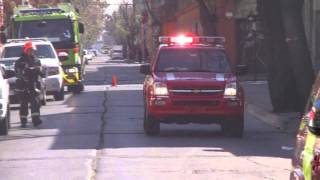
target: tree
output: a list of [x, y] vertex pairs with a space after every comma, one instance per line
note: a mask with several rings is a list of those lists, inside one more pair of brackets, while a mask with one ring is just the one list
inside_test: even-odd
[[141, 17], [135, 13], [135, 6], [131, 4], [124, 4], [119, 7], [119, 8], [118, 12], [116, 12], [111, 16], [113, 17], [109, 17], [106, 23], [106, 27], [105, 27], [108, 33], [113, 36], [115, 40], [118, 44], [122, 44], [124, 47], [124, 55], [130, 59], [130, 60], [137, 59], [138, 57], [137, 50], [138, 52], [138, 36], [140, 28], [140, 21]]
[[309, 93], [314, 79], [311, 61], [308, 53], [302, 19], [302, 10], [303, 0], [278, 0], [258, 0], [258, 9], [262, 22], [264, 31], [265, 39], [264, 38], [265, 50], [267, 51], [265, 59], [268, 59], [267, 63], [268, 67], [268, 78], [271, 101], [275, 112], [298, 111], [303, 111]]
[[215, 13], [210, 7], [213, 7], [212, 3], [214, 3], [214, 1], [206, 0], [196, 0], [197, 4], [198, 3], [200, 11], [200, 22], [203, 28], [203, 31], [204, 35], [216, 35], [216, 21], [217, 19]]
[[84, 23], [85, 28], [85, 32], [83, 36], [82, 37], [82, 41], [85, 47], [88, 47], [95, 43], [100, 36], [105, 27], [104, 23], [104, 19], [105, 17], [103, 13], [104, 13], [104, 6], [99, 4], [97, 4], [95, 0], [71, 0], [72, 4], [79, 10], [80, 14], [80, 19], [82, 23]]

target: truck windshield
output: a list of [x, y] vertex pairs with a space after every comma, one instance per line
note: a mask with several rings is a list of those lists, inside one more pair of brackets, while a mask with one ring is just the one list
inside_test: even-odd
[[71, 21], [67, 19], [62, 19], [64, 20], [46, 20], [30, 21], [26, 21], [16, 22], [15, 25], [15, 34], [16, 38], [27, 38], [25, 37], [34, 38], [47, 37], [49, 41], [54, 42], [52, 43], [61, 42], [72, 42], [74, 41], [73, 34], [72, 22]]
[[209, 49], [183, 48], [178, 48], [176, 49], [163, 49], [161, 50], [158, 58], [158, 62], [156, 67], [156, 71], [161, 72], [208, 72], [223, 73], [227, 73], [231, 71], [229, 65], [228, 60], [226, 56], [224, 51], [220, 50]]
[[[55, 58], [55, 55], [51, 46], [49, 45], [45, 45], [46, 44], [42, 45], [36, 45], [37, 49], [36, 53], [38, 58], [51, 58], [51, 59]], [[9, 58], [20, 57], [22, 53], [22, 46], [7, 46], [9, 47], [5, 47], [3, 51], [3, 58]]]

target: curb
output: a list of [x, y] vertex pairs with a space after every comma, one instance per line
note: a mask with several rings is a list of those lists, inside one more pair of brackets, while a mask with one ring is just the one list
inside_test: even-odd
[[246, 109], [248, 113], [249, 113], [258, 119], [269, 125], [278, 129], [282, 131], [284, 131], [286, 126], [284, 122], [284, 118], [281, 118], [281, 117], [274, 114], [266, 111], [259, 107], [255, 105], [251, 104], [247, 103], [249, 104], [246, 104]]
[[253, 104], [247, 103], [246, 106], [246, 111], [259, 120], [266, 124], [279, 130], [284, 133], [291, 134], [296, 134], [300, 124], [301, 119], [301, 115], [300, 114], [296, 112], [288, 113], [283, 113], [278, 115], [274, 113], [266, 111], [262, 108], [258, 106]]

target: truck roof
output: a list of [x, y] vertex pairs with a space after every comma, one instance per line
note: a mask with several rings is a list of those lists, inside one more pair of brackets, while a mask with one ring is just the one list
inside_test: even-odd
[[29, 21], [43, 19], [70, 19], [75, 20], [78, 18], [78, 14], [73, 6], [69, 3], [60, 3], [55, 6], [43, 5], [41, 7], [37, 8], [32, 7], [24, 5], [18, 6], [14, 9], [14, 15], [11, 17], [16, 21]]
[[49, 41], [45, 38], [32, 38], [28, 39], [8, 39], [6, 44], [3, 45], [6, 47], [17, 46], [21, 46], [25, 44], [27, 41], [31, 41], [35, 44], [37, 45], [40, 44], [46, 44], [51, 45], [51, 42]]

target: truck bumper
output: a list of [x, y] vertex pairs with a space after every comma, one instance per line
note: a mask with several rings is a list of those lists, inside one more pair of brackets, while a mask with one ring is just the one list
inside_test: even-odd
[[238, 99], [209, 100], [205, 101], [187, 100], [189, 101], [172, 101], [168, 98], [151, 98], [148, 103], [147, 111], [150, 116], [161, 121], [167, 122], [174, 121], [173, 122], [186, 120], [195, 123], [199, 122], [200, 123], [203, 121], [209, 123], [214, 123], [222, 121], [226, 119], [235, 119], [242, 118], [244, 113], [244, 104], [242, 100]]

